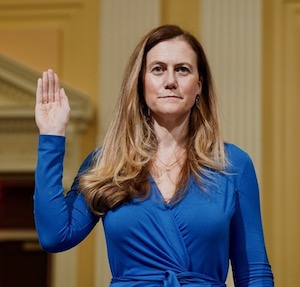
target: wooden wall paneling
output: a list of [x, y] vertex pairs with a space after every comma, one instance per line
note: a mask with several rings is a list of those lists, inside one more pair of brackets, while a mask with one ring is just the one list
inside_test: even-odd
[[298, 279], [300, 268], [300, 250], [299, 246], [300, 238], [300, 193], [300, 179], [299, 175], [300, 169], [300, 153], [299, 149], [300, 145], [300, 115], [299, 111], [300, 105], [300, 17], [300, 1], [296, 1], [299, 3], [293, 2], [289, 2], [285, 8], [285, 17], [286, 21], [285, 40], [286, 45], [285, 54], [285, 72], [283, 76], [284, 86], [284, 93], [285, 105], [283, 106], [284, 122], [285, 127], [284, 132], [285, 143], [283, 152], [285, 156], [285, 160], [281, 166], [282, 170], [285, 174], [284, 179], [284, 183], [285, 187], [282, 193], [285, 197], [285, 204], [284, 208], [285, 220], [284, 229], [285, 243], [285, 281], [283, 286], [297, 286], [299, 279]]
[[299, 109], [300, 57], [299, 27], [300, 19], [300, 1], [290, 1], [278, 0], [274, 1], [264, 0], [264, 30], [263, 45], [264, 49], [263, 66], [263, 107], [263, 185], [265, 193], [264, 207], [265, 217], [268, 222], [266, 232], [267, 246], [269, 250], [269, 255], [275, 278], [275, 285], [280, 286], [297, 286], [298, 280], [300, 251], [298, 246], [300, 238], [299, 225], [300, 210], [299, 209], [300, 201], [299, 188], [300, 184], [299, 173], [300, 156], [299, 147]]

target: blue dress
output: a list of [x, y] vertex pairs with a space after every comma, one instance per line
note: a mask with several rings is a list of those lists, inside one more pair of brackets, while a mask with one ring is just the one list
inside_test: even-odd
[[[135, 199], [128, 203], [108, 212], [101, 218], [105, 232], [109, 261], [112, 274], [111, 287], [218, 287], [224, 287], [230, 259], [232, 264], [235, 283], [236, 287], [274, 287], [272, 272], [266, 254], [261, 219], [258, 186], [252, 162], [248, 155], [234, 145], [226, 144], [226, 152], [231, 166], [227, 174], [211, 173], [209, 188], [204, 191], [200, 189], [193, 177], [190, 178], [187, 195], [178, 203], [166, 204], [155, 182], [149, 174], [151, 189], [150, 195], [146, 200]], [[100, 219], [91, 213], [83, 197], [78, 191], [78, 182], [76, 178], [67, 196], [63, 195], [62, 179], [65, 137], [56, 136], [39, 135], [38, 161], [36, 171], [36, 183], [34, 199], [34, 209], [36, 225], [41, 246], [48, 252], [60, 252], [73, 247], [83, 240]], [[92, 154], [80, 166], [79, 174], [90, 166]]]

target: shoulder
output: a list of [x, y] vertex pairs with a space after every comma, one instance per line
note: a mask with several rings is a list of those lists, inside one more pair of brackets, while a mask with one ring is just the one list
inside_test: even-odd
[[96, 148], [90, 153], [89, 153], [82, 163], [80, 167], [79, 172], [81, 174], [85, 172], [92, 167], [93, 167], [96, 162], [100, 152], [100, 148]]
[[242, 149], [236, 145], [231, 143], [226, 143], [224, 144], [225, 148], [225, 151], [226, 155], [229, 160], [240, 161], [242, 161], [249, 157], [248, 153], [246, 152]]
[[227, 158], [228, 164], [228, 168], [230, 172], [239, 173], [241, 172], [247, 167], [253, 166], [252, 160], [249, 155], [249, 154], [239, 147], [231, 143], [225, 143], [225, 153]]
[[259, 190], [258, 183], [256, 175], [255, 168], [251, 159], [247, 152], [246, 152], [240, 148], [233, 144], [226, 144], [225, 149], [228, 163], [227, 167], [226, 174], [233, 182], [235, 186], [236, 192], [237, 190], [240, 199], [248, 199], [244, 202], [247, 204], [253, 200], [258, 203], [259, 199]]

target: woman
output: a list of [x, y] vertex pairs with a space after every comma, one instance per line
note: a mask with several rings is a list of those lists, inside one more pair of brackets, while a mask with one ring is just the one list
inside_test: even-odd
[[230, 259], [232, 263], [236, 287], [253, 286], [260, 287], [273, 286], [273, 277], [266, 253], [261, 220], [258, 188], [254, 169], [249, 156], [233, 144], [225, 144], [221, 139], [217, 107], [210, 71], [203, 49], [194, 36], [176, 26], [166, 25], [150, 31], [136, 47], [127, 66], [116, 111], [102, 147], [94, 151], [83, 163], [69, 193], [64, 197], [61, 182], [65, 141], [65, 131], [69, 118], [70, 110], [65, 92], [60, 88], [58, 76], [51, 69], [44, 73], [37, 85], [36, 121], [40, 132], [37, 168], [36, 172], [35, 213], [36, 225], [41, 245], [48, 252], [59, 252], [73, 247], [83, 240], [101, 218], [105, 232], [112, 277], [111, 287], [127, 286], [147, 287], [170, 286], [224, 286]]

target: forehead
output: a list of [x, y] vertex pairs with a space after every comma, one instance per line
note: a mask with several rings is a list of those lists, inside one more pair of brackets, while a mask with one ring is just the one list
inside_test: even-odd
[[150, 62], [157, 61], [164, 62], [169, 61], [188, 62], [188, 63], [196, 65], [197, 61], [197, 56], [195, 52], [189, 44], [185, 40], [181, 39], [170, 39], [172, 40], [167, 40], [159, 43], [149, 50], [147, 54], [146, 58], [148, 65]]

